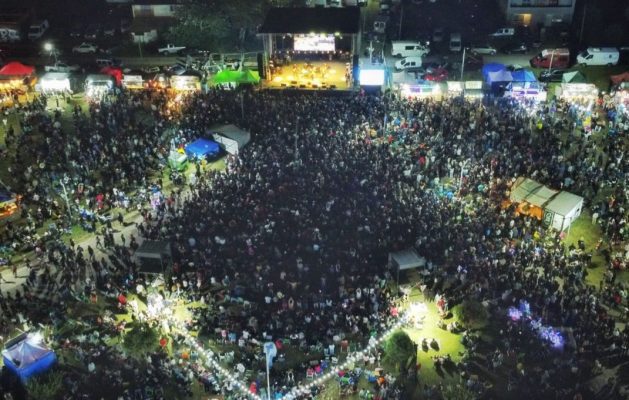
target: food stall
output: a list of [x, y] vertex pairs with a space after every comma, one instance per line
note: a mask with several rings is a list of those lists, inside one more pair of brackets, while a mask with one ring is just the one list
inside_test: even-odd
[[34, 74], [34, 67], [25, 65], [18, 62], [9, 62], [0, 69], [0, 105], [11, 106], [16, 100], [20, 103], [26, 102], [27, 98], [27, 94], [36, 83], [36, 78]]
[[567, 100], [577, 100], [575, 99], [589, 100], [593, 102], [598, 98], [598, 91], [597, 87], [593, 84], [587, 83], [563, 83], [557, 87], [556, 92], [557, 97]]
[[504, 96], [517, 99], [532, 99], [541, 102], [546, 101], [547, 96], [547, 92], [542, 85], [538, 82], [512, 82], [507, 85]]
[[459, 81], [447, 81], [447, 95], [450, 96], [459, 96], [463, 94], [464, 84], [463, 82]]
[[442, 91], [440, 85], [437, 83], [427, 81], [423, 81], [416, 84], [401, 84], [399, 87], [401, 97], [410, 98], [426, 98], [431, 97], [440, 100], [442, 96]]
[[70, 74], [63, 72], [48, 72], [43, 75], [40, 79], [38, 83], [39, 90], [43, 93], [50, 94], [54, 94], [67, 92], [71, 92]]
[[483, 81], [464, 81], [464, 97], [470, 99], [481, 99], [483, 96]]
[[201, 81], [199, 77], [194, 75], [176, 75], [170, 77], [170, 87], [177, 91], [199, 91], [201, 88]]
[[124, 74], [123, 78], [122, 79], [122, 85], [125, 89], [132, 90], [143, 89], [144, 87], [144, 81], [142, 75], [136, 74], [138, 75], [132, 74]]
[[108, 94], [113, 90], [114, 86], [114, 79], [111, 75], [97, 74], [92, 74], [87, 76], [85, 83], [85, 92], [86, 96], [92, 98], [96, 98], [104, 96]]

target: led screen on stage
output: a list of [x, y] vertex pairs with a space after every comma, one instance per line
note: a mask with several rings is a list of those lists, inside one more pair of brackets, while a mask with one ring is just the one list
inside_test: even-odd
[[335, 51], [335, 39], [333, 35], [305, 35], [301, 36], [294, 36], [294, 51], [318, 51], [331, 52]]
[[361, 69], [359, 73], [359, 79], [360, 85], [371, 86], [380, 86], [384, 84], [385, 80], [385, 71], [381, 69]]

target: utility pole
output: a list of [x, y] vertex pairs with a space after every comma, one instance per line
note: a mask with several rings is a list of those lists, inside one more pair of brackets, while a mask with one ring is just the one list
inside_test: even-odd
[[464, 68], [465, 64], [466, 52], [466, 47], [463, 47], [462, 60], [460, 78], [461, 83], [463, 80]]
[[581, 24], [580, 32], [579, 37], [579, 43], [582, 43], [583, 39], [584, 28], [587, 11], [587, 8], [588, 0], [583, 0], [583, 8]]
[[400, 17], [398, 35], [398, 40], [401, 39], [402, 28], [404, 13], [404, 1], [402, 1], [400, 7]]

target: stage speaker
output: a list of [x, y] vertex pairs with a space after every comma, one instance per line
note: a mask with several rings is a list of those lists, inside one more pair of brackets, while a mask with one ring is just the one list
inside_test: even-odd
[[257, 68], [259, 75], [261, 79], [266, 79], [266, 70], [264, 65], [263, 54], [258, 52], [257, 57]]
[[352, 59], [352, 77], [354, 82], [358, 82], [359, 76], [359, 56], [355, 54]]

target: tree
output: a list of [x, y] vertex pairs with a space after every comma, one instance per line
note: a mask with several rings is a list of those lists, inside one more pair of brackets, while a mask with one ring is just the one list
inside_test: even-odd
[[261, 22], [267, 7], [267, 2], [256, 0], [184, 0], [176, 13], [177, 23], [168, 30], [166, 37], [171, 42], [190, 47], [215, 51], [223, 51], [241, 46], [247, 37], [247, 33]]
[[125, 332], [123, 346], [129, 355], [134, 358], [139, 359], [145, 358], [147, 354], [157, 350], [159, 345], [159, 335], [155, 328], [152, 327], [145, 323], [139, 322], [136, 322], [126, 325], [132, 329], [126, 333]]
[[395, 366], [400, 370], [407, 367], [416, 361], [416, 349], [415, 345], [406, 332], [402, 330], [398, 330], [392, 334], [386, 342], [384, 348], [385, 354], [384, 361]]

